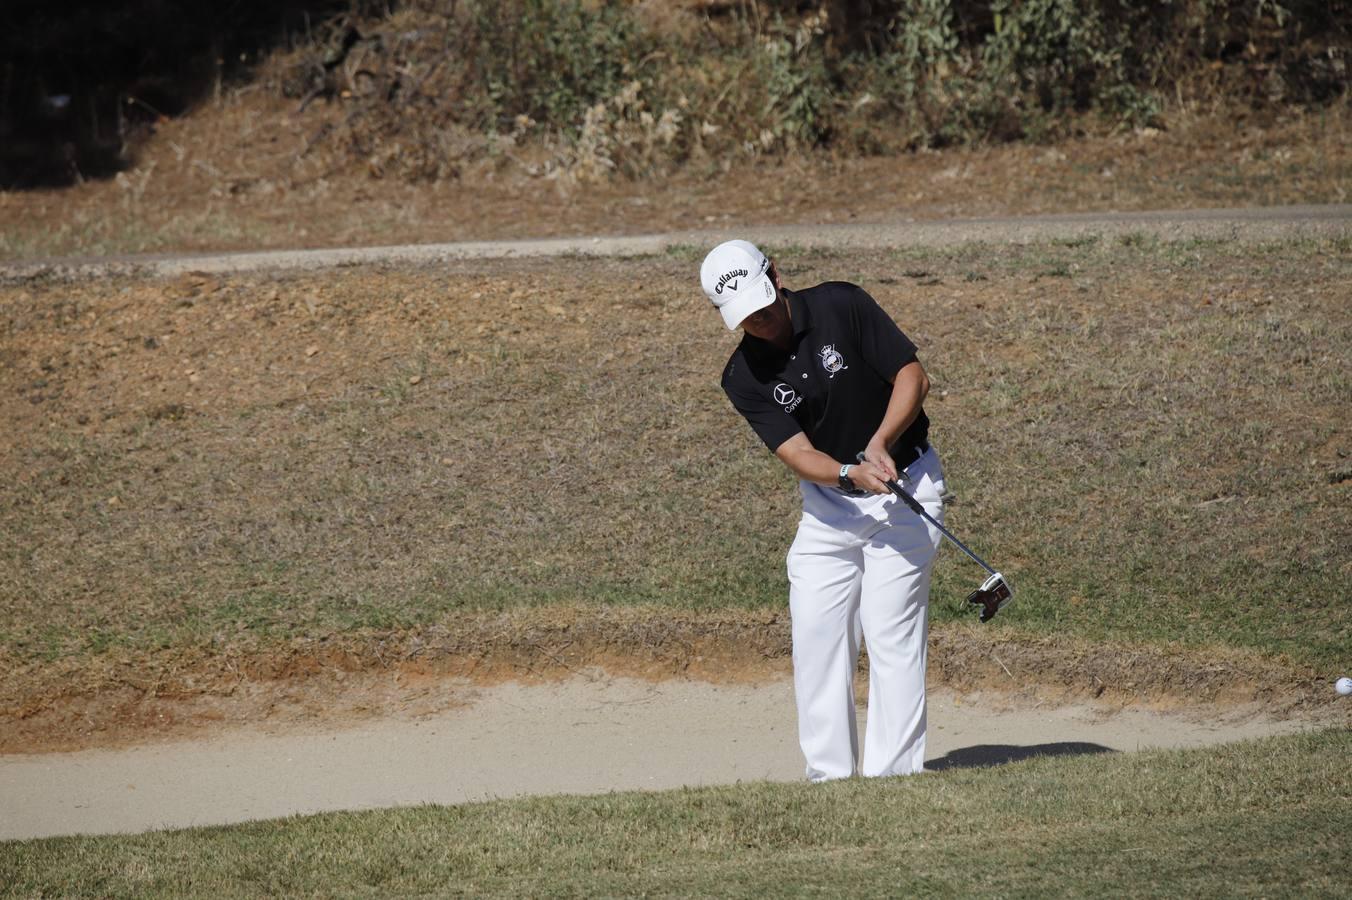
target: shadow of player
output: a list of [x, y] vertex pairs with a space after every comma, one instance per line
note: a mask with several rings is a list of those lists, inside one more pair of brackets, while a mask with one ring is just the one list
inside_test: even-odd
[[1088, 742], [1059, 742], [1027, 746], [1007, 745], [979, 745], [953, 750], [944, 756], [925, 763], [925, 769], [932, 771], [941, 771], [953, 769], [993, 767], [1041, 756], [1064, 756], [1108, 753], [1115, 752], [1111, 748]]

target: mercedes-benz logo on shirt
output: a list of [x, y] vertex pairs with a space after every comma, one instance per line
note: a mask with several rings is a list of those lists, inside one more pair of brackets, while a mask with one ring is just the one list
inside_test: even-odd
[[792, 388], [785, 384], [780, 384], [775, 386], [773, 391], [775, 400], [782, 405], [787, 407], [791, 405], [796, 398], [796, 393]]

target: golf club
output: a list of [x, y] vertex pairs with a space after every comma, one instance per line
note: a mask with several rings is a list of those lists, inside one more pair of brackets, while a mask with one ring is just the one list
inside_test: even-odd
[[[980, 622], [989, 622], [1013, 597], [1013, 590], [1001, 573], [995, 570], [946, 529], [943, 525], [926, 512], [921, 504], [894, 480], [887, 480], [883, 483], [912, 510], [935, 527], [958, 548], [987, 572], [989, 576], [980, 586], [968, 596], [966, 603], [981, 607]], [[862, 452], [856, 455], [859, 463], [866, 461]], [[903, 469], [901, 477], [906, 477]]]

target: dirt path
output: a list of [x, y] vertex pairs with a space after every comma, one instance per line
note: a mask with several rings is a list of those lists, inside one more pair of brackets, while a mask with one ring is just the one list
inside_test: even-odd
[[[966, 242], [1016, 243], [1099, 235], [1145, 234], [1165, 239], [1230, 239], [1252, 241], [1346, 233], [1352, 225], [1352, 204], [1328, 205], [1001, 217], [879, 224], [800, 225], [738, 228], [737, 235], [748, 235], [768, 246], [869, 249], [902, 246], [936, 247]], [[48, 274], [64, 276], [93, 276], [124, 272], [168, 276], [192, 272], [222, 273], [277, 269], [313, 269], [360, 264], [571, 255], [620, 256], [656, 254], [675, 247], [707, 247], [734, 234], [723, 228], [642, 235], [490, 241], [353, 248], [201, 254], [151, 255], [89, 259], [69, 258], [0, 263], [0, 278], [28, 278]]]
[[[653, 682], [592, 673], [568, 681], [534, 686], [511, 683], [483, 689], [461, 681], [444, 687], [461, 693], [462, 707], [434, 715], [375, 721], [347, 729], [227, 730], [206, 738], [112, 750], [0, 757], [0, 840], [77, 833], [108, 833], [225, 823], [331, 810], [462, 802], [523, 795], [649, 790], [753, 780], [795, 781], [803, 776], [796, 744], [791, 683], [783, 679], [755, 687], [680, 680]], [[1165, 712], [1083, 703], [1045, 706], [1002, 696], [931, 692], [929, 755], [931, 768], [991, 765], [1039, 754], [1056, 755], [1204, 745], [1298, 730], [1311, 722], [1272, 719], [1253, 707]]]

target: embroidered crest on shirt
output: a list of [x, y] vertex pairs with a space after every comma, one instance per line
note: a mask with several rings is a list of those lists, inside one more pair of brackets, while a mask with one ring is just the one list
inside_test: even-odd
[[848, 367], [845, 363], [843, 355], [835, 349], [834, 345], [824, 345], [819, 352], [819, 358], [825, 370], [830, 378], [834, 378], [834, 375]]

